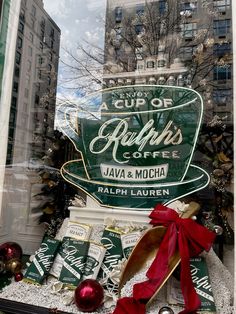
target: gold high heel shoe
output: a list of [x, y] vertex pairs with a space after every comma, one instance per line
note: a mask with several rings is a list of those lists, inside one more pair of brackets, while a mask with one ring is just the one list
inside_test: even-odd
[[[157, 226], [152, 228], [148, 229], [138, 242], [134, 248], [126, 263], [125, 267], [121, 275], [119, 287], [119, 295], [122, 288], [128, 280], [129, 280], [137, 273], [146, 268], [147, 261], [153, 260], [156, 255], [160, 245], [166, 232], [167, 228], [163, 226]], [[180, 256], [178, 250], [172, 257], [169, 262], [169, 270], [158, 289], [156, 290], [155, 294], [151, 297], [147, 303], [147, 305], [150, 304], [165, 283], [178, 265], [180, 261]], [[194, 202], [190, 202], [189, 206], [186, 210], [180, 217], [183, 218], [190, 218], [198, 212], [200, 207], [198, 203]]]

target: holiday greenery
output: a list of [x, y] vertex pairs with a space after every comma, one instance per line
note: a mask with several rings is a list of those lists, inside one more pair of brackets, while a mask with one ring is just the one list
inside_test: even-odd
[[42, 211], [42, 215], [40, 216], [39, 223], [45, 223], [46, 227], [46, 235], [53, 237], [55, 236], [57, 231], [60, 227], [64, 219], [69, 216], [68, 208], [70, 204], [76, 193], [76, 189], [70, 184], [65, 181], [61, 176], [60, 172], [60, 168], [67, 158], [67, 154], [73, 153], [73, 148], [65, 137], [58, 131], [53, 132], [55, 136], [51, 148], [48, 149], [45, 156], [42, 157], [45, 167], [39, 170], [39, 174], [44, 185], [41, 192], [34, 197], [43, 196], [45, 200], [37, 209]]

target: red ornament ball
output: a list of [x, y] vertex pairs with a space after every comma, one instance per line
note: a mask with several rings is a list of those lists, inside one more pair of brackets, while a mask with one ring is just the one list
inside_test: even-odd
[[0, 256], [6, 261], [10, 260], [15, 258], [20, 259], [22, 258], [22, 249], [19, 244], [18, 244], [14, 242], [7, 242], [0, 245]]
[[83, 312], [92, 312], [94, 311], [102, 304], [104, 296], [104, 292], [102, 287], [96, 280], [90, 279], [86, 279], [79, 284], [75, 291], [75, 293], [74, 297], [75, 303], [79, 310]]
[[15, 273], [14, 276], [16, 282], [18, 282], [22, 280], [23, 279], [23, 275], [20, 271], [19, 273]]

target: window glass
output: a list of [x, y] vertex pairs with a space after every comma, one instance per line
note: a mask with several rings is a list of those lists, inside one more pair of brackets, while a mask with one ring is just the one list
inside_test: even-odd
[[222, 89], [217, 89], [213, 90], [213, 98], [215, 102], [216, 102], [218, 106], [226, 106], [228, 101], [232, 98], [232, 90], [230, 89], [220, 88]]
[[180, 4], [180, 9], [183, 13], [183, 14], [185, 13], [186, 15], [186, 11], [187, 11], [191, 12], [196, 11], [197, 7], [197, 3], [196, 1], [192, 1], [190, 2], [185, 2]]
[[196, 49], [196, 46], [189, 46], [185, 47], [181, 47], [180, 50], [179, 54], [181, 59], [184, 60], [191, 60], [193, 56]]
[[20, 16], [19, 17], [22, 22], [26, 21], [25, 20], [25, 11], [23, 8], [20, 13]]
[[28, 55], [31, 56], [32, 56], [33, 50], [31, 46], [28, 46]]
[[148, 61], [146, 66], [148, 67], [146, 68], [154, 68], [155, 66], [155, 65], [154, 61]]
[[29, 36], [30, 43], [31, 41], [33, 44], [34, 38], [34, 37], [32, 33], [30, 31]]
[[16, 63], [19, 65], [21, 61], [21, 53], [17, 52], [16, 53]]
[[116, 7], [115, 10], [115, 21], [118, 22], [116, 23], [121, 22], [122, 18], [122, 7]]
[[22, 44], [23, 42], [21, 37], [18, 37], [17, 42], [17, 46], [19, 49], [22, 48]]
[[224, 66], [215, 66], [214, 69], [214, 80], [230, 80], [231, 78], [231, 65], [228, 64]]
[[230, 0], [214, 0], [213, 3], [213, 7], [219, 12], [224, 12], [228, 9], [230, 9]]
[[215, 20], [214, 23], [213, 28], [214, 26], [214, 31], [215, 35], [222, 36], [224, 36], [229, 33], [231, 25], [231, 23], [230, 19], [225, 19], [227, 20]]
[[142, 24], [139, 24], [135, 25], [135, 31], [137, 35], [141, 34], [144, 30], [144, 25]]
[[30, 72], [31, 71], [32, 63], [30, 60], [27, 60], [27, 71]]
[[20, 22], [19, 25], [19, 30], [22, 34], [24, 31], [24, 24]]
[[15, 72], [14, 72], [16, 77], [19, 77], [20, 71], [18, 66], [15, 67]]
[[144, 13], [144, 4], [137, 4], [136, 7], [136, 13], [138, 16], [142, 16]]
[[[55, 0], [0, 0], [0, 313], [52, 313], [73, 313], [91, 309], [77, 309], [71, 298], [81, 279], [92, 278], [101, 283], [105, 299], [93, 313], [116, 313], [117, 289], [121, 269], [127, 267], [126, 259], [131, 256], [131, 267], [127, 272], [130, 276], [136, 268], [143, 266], [121, 289], [124, 298], [139, 279], [146, 276], [152, 257], [158, 264], [155, 270], [163, 270], [157, 259], [165, 243], [177, 255], [163, 262], [170, 267], [166, 279], [166, 292], [160, 294], [161, 303], [150, 296], [149, 314], [186, 312], [182, 303], [180, 287], [186, 288], [176, 272], [172, 273], [178, 262], [180, 246], [172, 247], [182, 237], [180, 224], [191, 225], [191, 232], [185, 235], [184, 243], [189, 243], [189, 237], [193, 235], [194, 249], [200, 238], [200, 230], [210, 230], [215, 239], [212, 249], [189, 262], [201, 263], [192, 273], [200, 297], [207, 297], [202, 303], [200, 309], [186, 309], [192, 313], [233, 313], [233, 294], [235, 226], [234, 185], [235, 83], [233, 75], [235, 52], [233, 48], [236, 0]], [[66, 254], [60, 268], [53, 260], [51, 271], [41, 282], [50, 252], [41, 252], [52, 245], [55, 238], [66, 242], [54, 249]], [[4, 242], [17, 243], [22, 247], [23, 255], [21, 259], [8, 259], [1, 247]], [[160, 226], [152, 228], [149, 217], [155, 207], [154, 213], [160, 215], [159, 208], [164, 210], [162, 218], [175, 219], [165, 230]], [[95, 259], [95, 254], [104, 249], [100, 244], [102, 235], [110, 244], [101, 256], [102, 268]], [[132, 262], [135, 246], [143, 234], [149, 235], [141, 246], [145, 251], [136, 251], [139, 258]], [[79, 256], [72, 256], [71, 246], [79, 244], [84, 251], [81, 261], [84, 267], [80, 268]], [[188, 208], [194, 205], [199, 208], [192, 218], [183, 220], [189, 213]], [[87, 233], [83, 239], [73, 241], [77, 228]], [[142, 303], [137, 300], [133, 314], [143, 311]], [[155, 292], [153, 286], [147, 289], [151, 281], [147, 280], [142, 291]], [[187, 304], [192, 289], [183, 289], [186, 294], [183, 299]], [[41, 281], [28, 286], [27, 279]], [[25, 265], [33, 259], [33, 270]], [[51, 245], [39, 247], [43, 241], [48, 241]], [[209, 269], [209, 280], [204, 272]], [[184, 267], [190, 279], [189, 268]], [[170, 234], [163, 238], [162, 231]], [[208, 237], [202, 236], [204, 242]]]
[[17, 93], [18, 91], [18, 86], [19, 86], [18, 82], [14, 82], [13, 85], [13, 92]]
[[34, 6], [32, 6], [32, 11], [31, 11], [33, 16], [35, 17], [36, 15], [36, 7]]
[[166, 10], [167, 6], [167, 4], [166, 0], [159, 0], [159, 10], [160, 14], [164, 14]]
[[229, 42], [225, 43], [222, 43], [214, 44], [214, 54], [218, 56], [222, 56], [227, 55], [231, 53], [231, 43], [227, 43]]
[[194, 37], [196, 35], [197, 29], [197, 23], [185, 23], [187, 24], [183, 24], [181, 25], [182, 31], [182, 35], [185, 39], [189, 39]]
[[34, 19], [30, 19], [30, 28], [33, 29], [34, 29], [35, 24], [35, 20]]

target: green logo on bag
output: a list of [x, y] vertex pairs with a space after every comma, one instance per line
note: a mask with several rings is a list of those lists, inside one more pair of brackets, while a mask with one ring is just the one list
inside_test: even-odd
[[61, 129], [73, 143], [77, 150], [81, 152], [82, 159], [70, 161], [63, 166], [62, 173], [65, 179], [74, 184], [96, 199], [100, 204], [107, 206], [133, 208], [149, 208], [158, 202], [164, 203], [203, 188], [207, 185], [209, 179], [207, 173], [200, 168], [191, 164], [192, 159], [200, 127], [203, 111], [203, 104], [201, 96], [192, 89], [168, 86], [136, 85], [103, 90], [84, 98], [76, 104], [62, 104], [57, 111], [57, 119]]

